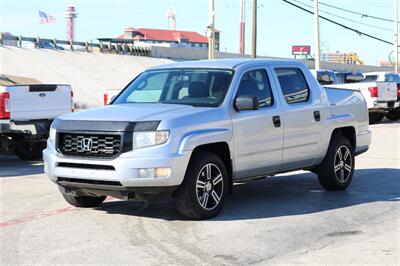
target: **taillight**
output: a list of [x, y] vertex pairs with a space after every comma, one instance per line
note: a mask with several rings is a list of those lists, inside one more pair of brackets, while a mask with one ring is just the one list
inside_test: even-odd
[[378, 87], [369, 87], [368, 89], [371, 95], [371, 97], [378, 97]]
[[400, 97], [400, 83], [398, 84], [397, 85], [397, 96]]
[[71, 112], [74, 112], [74, 100], [73, 102], [74, 94], [72, 90], [71, 91]]
[[8, 92], [2, 92], [4, 93], [0, 93], [0, 119], [9, 119], [10, 117], [10, 111], [9, 102], [10, 96]]
[[103, 97], [104, 105], [107, 105], [108, 103], [108, 93], [104, 93]]

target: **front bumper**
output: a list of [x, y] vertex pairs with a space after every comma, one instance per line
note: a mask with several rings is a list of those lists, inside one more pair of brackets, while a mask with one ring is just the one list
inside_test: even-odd
[[[52, 149], [48, 148], [43, 151], [43, 155], [45, 172], [52, 181], [64, 186], [99, 188], [103, 190], [136, 190], [141, 190], [145, 192], [147, 188], [168, 188], [178, 186], [182, 183], [190, 157], [191, 153], [158, 155], [151, 156], [128, 155], [131, 153], [124, 153], [114, 159], [92, 159], [81, 157], [66, 157]], [[160, 167], [171, 168], [171, 173], [169, 177], [161, 178], [139, 178], [139, 168], [158, 168]]]

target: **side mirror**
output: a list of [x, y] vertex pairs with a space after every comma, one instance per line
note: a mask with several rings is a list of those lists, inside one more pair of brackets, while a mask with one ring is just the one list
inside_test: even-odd
[[251, 110], [255, 110], [259, 109], [259, 102], [257, 97], [255, 96], [241, 95], [243, 96], [238, 96], [235, 100], [234, 107], [236, 111]]

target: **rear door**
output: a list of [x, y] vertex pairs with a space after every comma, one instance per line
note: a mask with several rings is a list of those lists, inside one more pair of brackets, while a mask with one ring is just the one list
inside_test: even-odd
[[246, 71], [241, 77], [239, 85], [236, 92], [236, 97], [240, 95], [254, 96], [258, 97], [260, 107], [258, 110], [232, 111], [232, 117], [234, 136], [235, 177], [239, 178], [252, 177], [269, 173], [279, 171], [282, 161], [283, 135], [283, 129], [280, 122], [278, 123], [277, 119], [281, 119], [281, 107], [277, 95], [273, 92], [267, 70], [263, 68], [257, 68], [257, 69]]
[[[282, 93], [281, 96], [283, 116], [284, 143], [283, 152], [283, 159], [282, 170], [287, 170], [299, 168], [311, 165], [318, 155], [320, 140], [320, 136], [322, 128], [322, 116], [324, 112], [321, 100], [321, 90], [314, 88], [312, 91], [307, 81], [301, 68], [295, 66], [291, 67], [285, 66], [274, 68], [278, 84]], [[310, 83], [316, 86], [319, 85], [315, 83]]]
[[72, 94], [70, 86], [66, 85], [55, 85], [40, 84], [36, 85], [14, 86], [6, 88], [10, 95], [10, 120], [20, 121], [40, 119], [52, 119], [63, 114], [71, 112], [72, 106]]

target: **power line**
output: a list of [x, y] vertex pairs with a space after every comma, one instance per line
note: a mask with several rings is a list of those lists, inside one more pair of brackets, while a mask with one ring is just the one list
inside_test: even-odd
[[[369, 34], [350, 27], [335, 21], [323, 16], [319, 15], [319, 18], [321, 18], [334, 24], [356, 33], [361, 36], [362, 35], [379, 41], [388, 44], [393, 45], [393, 43], [375, 36]], [[313, 14], [315, 13], [291, 2], [286, 0], [281, 0], [284, 2], [295, 7], [304, 11], [311, 14]]]
[[[335, 17], [336, 17], [358, 24], [378, 29], [387, 31], [392, 32], [392, 29], [381, 27], [369, 24], [351, 19], [335, 14], [327, 11], [321, 10], [318, 11]], [[310, 8], [313, 8], [313, 6], [309, 5], [297, 0], [290, 0], [292, 1], [300, 4], [304, 6], [306, 6]]]
[[[331, 5], [326, 3], [320, 2], [318, 3], [321, 5], [323, 5], [346, 12], [354, 14], [359, 15], [363, 18], [370, 18], [393, 23], [395, 21], [393, 20], [384, 18], [371, 15], [370, 15], [363, 13], [358, 12], [343, 8]], [[309, 0], [312, 1], [314, 0]], [[400, 23], [399, 21], [398, 23]]]

